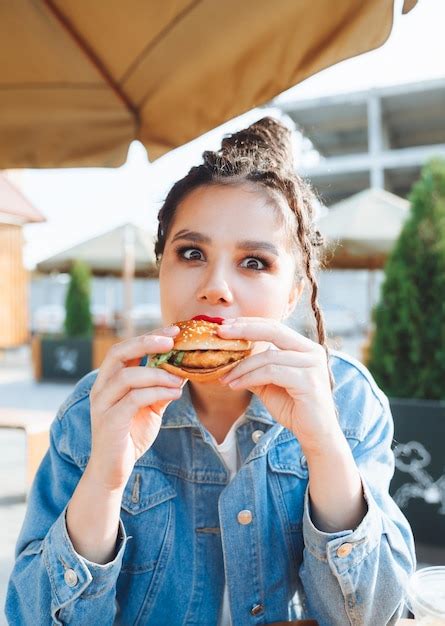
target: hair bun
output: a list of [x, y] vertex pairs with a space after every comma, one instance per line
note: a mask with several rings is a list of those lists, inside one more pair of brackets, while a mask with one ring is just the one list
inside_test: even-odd
[[203, 163], [207, 170], [217, 175], [228, 176], [235, 175], [237, 174], [240, 166], [239, 159], [233, 158], [227, 158], [227, 155], [220, 153], [222, 152], [208, 151], [204, 151], [202, 156], [203, 158]]
[[219, 152], [207, 151], [203, 153], [204, 163], [208, 169], [226, 174], [241, 173], [243, 161], [247, 165], [261, 171], [271, 169], [286, 172], [293, 172], [294, 168], [291, 138], [292, 134], [289, 128], [279, 121], [271, 117], [264, 117], [243, 130], [224, 136]]

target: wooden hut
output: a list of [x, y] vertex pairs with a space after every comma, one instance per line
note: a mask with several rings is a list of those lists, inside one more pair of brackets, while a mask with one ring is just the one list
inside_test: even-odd
[[28, 270], [23, 266], [23, 249], [24, 243], [23, 226], [28, 223], [45, 222], [45, 218], [23, 195], [5, 174], [0, 174], [0, 349], [4, 349], [17, 347], [29, 341], [29, 283], [30, 279]]

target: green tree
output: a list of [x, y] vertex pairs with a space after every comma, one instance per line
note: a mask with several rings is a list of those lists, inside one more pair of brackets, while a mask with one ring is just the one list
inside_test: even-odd
[[371, 346], [368, 366], [380, 387], [390, 396], [396, 398], [445, 399], [445, 159], [434, 159], [422, 168], [420, 180], [414, 184], [410, 194], [411, 211], [385, 267], [385, 279], [382, 287], [381, 298], [374, 312], [375, 332]]
[[89, 266], [82, 261], [75, 261], [72, 266], [70, 273], [70, 281], [65, 300], [65, 306], [66, 314], [64, 324], [64, 329], [67, 336], [75, 337], [90, 336], [93, 331], [93, 323], [90, 308], [91, 274]]

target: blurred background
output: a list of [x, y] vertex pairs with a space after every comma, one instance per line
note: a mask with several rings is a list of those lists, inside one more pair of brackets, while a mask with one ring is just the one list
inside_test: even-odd
[[[412, 191], [417, 181], [442, 180], [445, 158], [445, 46], [443, 31], [445, 8], [443, 0], [395, 1], [392, 31], [381, 47], [302, 76], [298, 84], [248, 107], [240, 103], [238, 115], [189, 141], [177, 141], [178, 147], [153, 148], [154, 159], [139, 140], [130, 141], [124, 164], [117, 167], [81, 166], [44, 167], [40, 164], [0, 169], [0, 436], [0, 514], [3, 532], [0, 537], [0, 602], [3, 607], [6, 584], [14, 559], [14, 545], [25, 513], [27, 492], [48, 444], [48, 428], [56, 412], [81, 376], [99, 366], [112, 343], [160, 326], [159, 288], [153, 248], [159, 210], [171, 185], [199, 161], [204, 149], [217, 149], [224, 134], [237, 130], [268, 114], [279, 118], [292, 129], [297, 172], [310, 180], [319, 198], [317, 226], [326, 239], [319, 276], [319, 300], [325, 317], [329, 347], [345, 352], [368, 366], [390, 399], [396, 424], [394, 445], [398, 467], [391, 491], [415, 528], [420, 564], [445, 563], [445, 396], [443, 372], [435, 363], [445, 363], [445, 313], [439, 303], [445, 296], [444, 284], [433, 272], [444, 273], [443, 256], [428, 266], [426, 251], [444, 249], [444, 197], [434, 236], [421, 250], [406, 243], [408, 229], [421, 233], [421, 218], [433, 224], [433, 201], [422, 201]], [[407, 322], [406, 284], [413, 284], [408, 296], [432, 301], [437, 321]], [[311, 337], [313, 322], [307, 295], [287, 324]], [[425, 327], [433, 330], [420, 346], [405, 353], [393, 337], [419, 335]], [[412, 387], [402, 387], [404, 361], [416, 375]], [[388, 293], [399, 294], [391, 318]], [[423, 266], [410, 272], [410, 264], [417, 260]], [[180, 101], [174, 115], [183, 115]], [[419, 379], [431, 381], [420, 389]], [[397, 273], [400, 262], [408, 270]]]

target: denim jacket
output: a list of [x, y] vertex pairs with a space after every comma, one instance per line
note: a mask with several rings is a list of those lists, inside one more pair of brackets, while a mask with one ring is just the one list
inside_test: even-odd
[[254, 394], [246, 411], [246, 421], [235, 431], [242, 466], [230, 483], [228, 471], [193, 408], [187, 383], [180, 399], [171, 403], [164, 414], [161, 430], [153, 446], [138, 460], [123, 493], [115, 560], [103, 565], [91, 562], [77, 554], [67, 533], [65, 518], [67, 505], [89, 460], [91, 441], [89, 395], [98, 371], [84, 376], [58, 411], [50, 429], [50, 447], [39, 468], [31, 489], [25, 518], [16, 546], [16, 561], [7, 587], [6, 614], [11, 626], [93, 625], [154, 626], [216, 626], [219, 618], [226, 578], [233, 626], [251, 626], [304, 617], [316, 618], [321, 626], [383, 626], [396, 623], [402, 606], [404, 584], [416, 565], [410, 525], [387, 492], [394, 469], [392, 445], [393, 425], [388, 401], [363, 365], [342, 353], [332, 352], [330, 358], [335, 381], [334, 397], [341, 425], [361, 475], [368, 511], [358, 527], [328, 534], [317, 529], [311, 521], [307, 464], [296, 436], [276, 422]]

